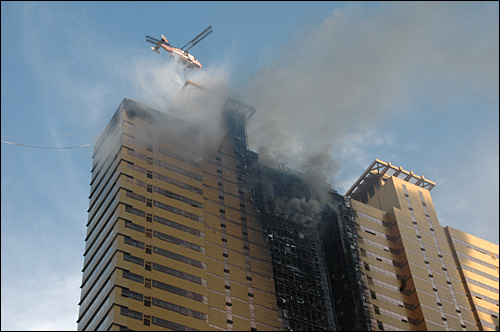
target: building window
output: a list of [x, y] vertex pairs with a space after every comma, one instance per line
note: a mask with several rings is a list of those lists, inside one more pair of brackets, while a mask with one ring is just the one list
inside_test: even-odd
[[150, 307], [151, 305], [151, 297], [149, 296], [145, 296], [144, 303], [145, 306]]
[[140, 320], [143, 320], [142, 313], [129, 309], [126, 307], [121, 307], [121, 315]]
[[138, 282], [142, 283], [144, 281], [144, 277], [133, 273], [127, 270], [123, 270], [123, 278], [124, 278]]
[[122, 296], [125, 297], [134, 299], [142, 302], [143, 300], [143, 294], [132, 291], [131, 291], [127, 288], [122, 288]]
[[132, 255], [128, 253], [123, 253], [123, 259], [130, 262], [140, 265], [144, 265], [144, 261], [143, 259]]
[[125, 210], [130, 213], [143, 217], [145, 217], [145, 212], [141, 210], [135, 208], [130, 205], [126, 205], [126, 209]]

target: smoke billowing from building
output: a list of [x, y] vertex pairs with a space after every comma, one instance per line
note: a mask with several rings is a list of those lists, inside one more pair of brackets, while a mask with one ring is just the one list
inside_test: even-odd
[[[482, 89], [492, 96], [498, 89], [498, 68], [489, 68], [492, 56], [498, 58], [496, 46], [480, 44], [477, 34], [485, 28], [470, 30], [462, 23], [470, 21], [470, 10], [486, 12], [489, 8], [458, 4], [435, 3], [421, 4], [382, 4], [370, 5], [350, 3], [331, 13], [324, 21], [313, 24], [294, 35], [275, 61], [259, 71], [243, 91], [238, 91], [239, 99], [255, 107], [258, 111], [249, 123], [248, 133], [250, 149], [259, 153], [260, 162], [275, 168], [281, 163], [302, 173], [308, 183], [327, 182], [335, 184], [334, 175], [342, 166], [340, 160], [335, 158], [335, 147], [380, 127], [382, 122], [389, 122], [398, 115], [410, 112], [410, 105], [427, 100], [448, 100], [460, 94]], [[206, 66], [201, 71], [190, 74], [189, 79], [211, 89], [211, 94], [188, 89], [179, 95], [186, 78], [175, 62], [162, 60], [158, 65], [137, 61], [133, 75], [139, 100], [147, 100], [150, 105], [199, 126], [198, 141], [212, 145], [224, 134], [220, 131], [222, 105], [231, 85], [231, 70], [229, 66], [216, 67]], [[492, 20], [474, 23], [487, 25]]]
[[[296, 34], [272, 64], [262, 69], [248, 85], [245, 95], [248, 102], [259, 110], [249, 126], [250, 148], [260, 153], [263, 161], [274, 159], [300, 171], [313, 163], [332, 182], [331, 174], [341, 166], [331, 155], [332, 147], [348, 135], [360, 134], [411, 110], [411, 106], [424, 101], [434, 104], [454, 99], [475, 91], [497, 99], [498, 82], [498, 33], [496, 33], [497, 44], [485, 45], [480, 31], [486, 31], [493, 20], [486, 7], [467, 4], [431, 3], [378, 3], [372, 5], [349, 3], [344, 7], [336, 10], [324, 21]], [[470, 15], [471, 11], [480, 12], [484, 20], [480, 22]], [[497, 68], [491, 68], [492, 62]]]
[[275, 213], [281, 215], [284, 219], [295, 223], [300, 222], [308, 224], [315, 224], [320, 216], [322, 211], [322, 207], [320, 202], [313, 198], [308, 200], [304, 197], [299, 199], [295, 197], [291, 199], [276, 199], [276, 208]]
[[[165, 64], [158, 67], [147, 65], [143, 62], [137, 62], [134, 71], [136, 86], [136, 92], [141, 100], [146, 100], [157, 109], [179, 120], [172, 130], [186, 133], [193, 143], [192, 158], [198, 161], [205, 156], [205, 152], [216, 148], [225, 134], [222, 125], [222, 114], [229, 90], [229, 70], [225, 67], [214, 68], [196, 72], [184, 72], [175, 61], [165, 61]], [[188, 76], [191, 81], [196, 83], [186, 84]]]

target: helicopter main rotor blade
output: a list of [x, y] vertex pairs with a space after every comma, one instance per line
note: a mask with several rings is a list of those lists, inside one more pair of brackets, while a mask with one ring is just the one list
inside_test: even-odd
[[146, 38], [149, 39], [153, 40], [154, 41], [159, 42], [159, 39], [146, 35]]
[[180, 49], [182, 50], [191, 43], [195, 42], [195, 41], [207, 31], [213, 27], [211, 26], [210, 26], [207, 28], [202, 32], [198, 35], [185, 45]]
[[193, 47], [198, 43], [201, 41], [213, 32], [213, 30], [207, 33], [207, 34], [197, 41], [187, 49], [185, 50], [186, 52]]

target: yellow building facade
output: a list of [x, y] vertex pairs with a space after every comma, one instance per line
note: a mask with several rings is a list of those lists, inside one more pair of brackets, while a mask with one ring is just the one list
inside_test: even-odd
[[217, 146], [201, 147], [192, 138], [197, 129], [186, 127], [184, 123], [125, 97], [94, 149], [89, 212], [78, 324], [78, 330], [277, 330], [281, 328], [276, 302], [272, 267], [264, 236], [248, 194], [243, 188], [245, 174], [241, 150], [246, 148], [245, 123], [245, 106], [233, 100], [225, 112], [224, 134]]
[[476, 330], [498, 330], [499, 294], [499, 280], [498, 245], [489, 242], [449, 227], [440, 226], [430, 193], [436, 183], [380, 160], [375, 160], [344, 196], [349, 199], [355, 215], [356, 227], [358, 231], [358, 246], [363, 283], [365, 287], [365, 295], [368, 299], [372, 330], [453, 330], [457, 331]]

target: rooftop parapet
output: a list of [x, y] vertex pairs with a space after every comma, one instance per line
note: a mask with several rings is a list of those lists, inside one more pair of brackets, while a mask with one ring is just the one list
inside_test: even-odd
[[433, 189], [436, 183], [427, 179], [422, 176], [415, 175], [412, 171], [408, 172], [400, 167], [393, 166], [390, 162], [386, 162], [376, 159], [372, 163], [359, 178], [351, 188], [349, 189], [345, 195], [347, 197], [357, 198], [358, 194], [362, 192], [367, 186], [373, 184], [373, 177], [385, 178], [396, 177], [410, 183], [420, 187], [429, 191]]

